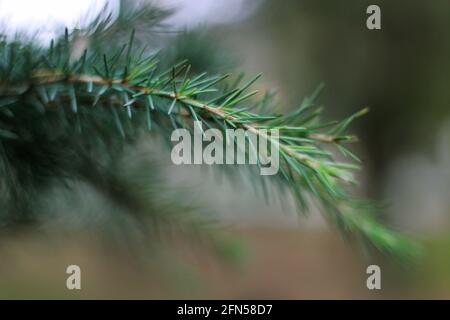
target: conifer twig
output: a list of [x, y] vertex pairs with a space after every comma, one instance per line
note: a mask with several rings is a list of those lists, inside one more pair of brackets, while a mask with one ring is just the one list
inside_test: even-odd
[[[5, 139], [25, 139], [21, 134], [21, 124], [17, 122], [10, 123], [7, 113], [30, 112], [19, 107], [23, 103], [35, 106], [44, 117], [55, 108], [64, 111], [69, 101], [71, 113], [65, 112], [62, 119], [75, 118], [78, 130], [83, 132], [83, 119], [98, 117], [100, 112], [102, 117], [108, 117], [115, 123], [120, 135], [127, 135], [123, 121], [131, 122], [142, 113], [149, 129], [155, 123], [164, 128], [163, 118], [169, 119], [172, 126], [191, 127], [186, 118], [201, 121], [208, 126], [214, 126], [224, 130], [228, 128], [244, 128], [278, 146], [282, 163], [278, 177], [281, 182], [288, 185], [294, 194], [300, 210], [304, 212], [314, 197], [328, 218], [346, 232], [350, 232], [367, 241], [381, 250], [399, 255], [409, 255], [413, 247], [410, 240], [379, 223], [374, 217], [374, 206], [369, 202], [356, 199], [348, 192], [349, 186], [356, 183], [352, 172], [358, 168], [357, 164], [337, 162], [332, 153], [323, 149], [322, 144], [333, 144], [345, 156], [358, 159], [343, 143], [356, 141], [354, 137], [344, 134], [353, 120], [366, 113], [366, 108], [342, 121], [324, 125], [318, 121], [321, 110], [314, 105], [319, 90], [304, 100], [298, 109], [286, 115], [267, 113], [271, 108], [267, 97], [255, 102], [256, 91], [247, 93], [249, 89], [260, 76], [256, 76], [243, 84], [230, 87], [222, 86], [228, 76], [209, 76], [205, 73], [189, 78], [189, 65], [184, 61], [164, 71], [160, 70], [156, 55], [152, 54], [146, 57], [135, 57], [132, 45], [134, 32], [129, 43], [120, 51], [107, 55], [87, 51], [79, 60], [71, 61], [69, 35], [46, 50], [29, 47], [15, 43], [0, 42], [0, 113], [0, 142]], [[123, 120], [118, 110], [111, 113], [101, 109], [108, 104], [123, 107], [127, 120]], [[277, 129], [281, 134], [276, 141], [260, 129]], [[18, 60], [11, 69], [12, 57]], [[24, 54], [28, 50], [33, 54]]]

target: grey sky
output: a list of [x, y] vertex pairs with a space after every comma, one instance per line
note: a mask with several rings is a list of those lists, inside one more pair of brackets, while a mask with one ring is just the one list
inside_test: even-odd
[[[87, 22], [109, 2], [112, 8], [116, 7], [118, 0], [70, 0], [66, 1], [56, 0], [0, 0], [0, 26], [8, 33], [21, 32], [32, 33], [39, 32], [39, 38], [43, 39], [49, 39], [55, 37], [55, 30], [60, 30], [66, 26], [70, 28], [77, 26], [82, 21]], [[178, 27], [183, 26], [193, 26], [204, 23], [214, 24], [221, 23], [226, 23], [244, 18], [252, 11], [260, 0], [156, 0], [154, 2], [170, 8], [177, 8], [178, 12], [167, 21]]]

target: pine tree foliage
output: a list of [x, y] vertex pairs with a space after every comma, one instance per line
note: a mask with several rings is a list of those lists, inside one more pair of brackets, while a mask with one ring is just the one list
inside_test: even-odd
[[[130, 30], [128, 39], [122, 43], [110, 44], [117, 24], [109, 18], [100, 17], [85, 30], [66, 31], [64, 36], [44, 48], [37, 46], [30, 41], [0, 39], [0, 210], [2, 224], [6, 226], [17, 223], [32, 222], [35, 218], [34, 204], [44, 186], [56, 180], [63, 182], [72, 179], [85, 181], [109, 196], [117, 206], [124, 206], [131, 215], [145, 215], [155, 211], [147, 206], [138, 180], [124, 180], [117, 174], [117, 160], [137, 140], [142, 128], [159, 134], [168, 139], [172, 130], [181, 127], [193, 130], [193, 120], [202, 122], [204, 128], [243, 128], [261, 136], [261, 129], [279, 129], [280, 172], [275, 178], [280, 187], [286, 186], [294, 193], [300, 212], [305, 212], [310, 205], [317, 205], [328, 219], [346, 234], [351, 234], [383, 251], [400, 255], [410, 254], [412, 246], [410, 240], [386, 227], [375, 219], [376, 206], [367, 201], [358, 199], [350, 193], [356, 183], [353, 174], [358, 168], [359, 159], [349, 149], [347, 144], [356, 138], [346, 133], [352, 121], [366, 113], [366, 108], [342, 121], [322, 123], [319, 118], [322, 110], [314, 103], [321, 88], [304, 99], [293, 112], [286, 114], [273, 113], [272, 93], [261, 94], [251, 88], [260, 75], [245, 80], [241, 77], [232, 81], [229, 75], [210, 75], [207, 71], [191, 73], [189, 61], [182, 61], [164, 70], [164, 55], [147, 50], [143, 39]], [[160, 23], [165, 14], [157, 14], [153, 8], [127, 19], [141, 19]], [[79, 55], [74, 54], [77, 41], [83, 37], [91, 40], [91, 45]], [[344, 155], [348, 162], [337, 161], [329, 145]], [[263, 136], [271, 143], [276, 143], [268, 136]]]

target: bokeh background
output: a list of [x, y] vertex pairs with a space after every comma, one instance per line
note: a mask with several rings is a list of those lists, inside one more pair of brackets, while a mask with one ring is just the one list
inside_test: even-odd
[[[446, 0], [375, 1], [382, 11], [382, 30], [371, 31], [366, 28], [366, 9], [373, 1], [357, 0], [336, 1], [332, 0], [158, 0], [158, 5], [176, 10], [167, 20], [169, 32], [158, 34], [151, 45], [166, 48], [176, 59], [180, 56], [190, 58], [195, 71], [206, 69], [218, 72], [245, 72], [252, 75], [263, 71], [264, 76], [257, 86], [277, 89], [279, 104], [286, 110], [295, 107], [322, 82], [326, 85], [319, 98], [328, 119], [341, 118], [369, 105], [371, 112], [352, 126], [361, 141], [353, 147], [363, 160], [364, 168], [360, 173], [360, 194], [389, 204], [379, 217], [386, 223], [421, 240], [424, 245], [424, 254], [418, 261], [401, 267], [390, 261], [376, 261], [383, 265], [382, 291], [373, 292], [366, 289], [366, 266], [375, 261], [363, 253], [357, 245], [348, 242], [314, 210], [306, 217], [299, 217], [289, 196], [267, 203], [245, 183], [219, 179], [211, 169], [166, 167], [164, 172], [169, 187], [184, 186], [197, 206], [204, 208], [217, 220], [229, 240], [221, 249], [228, 258], [205, 251], [194, 244], [181, 241], [153, 250], [144, 258], [123, 247], [119, 249], [106, 246], [90, 233], [59, 234], [56, 241], [47, 235], [12, 232], [4, 236], [0, 246], [0, 298], [357, 298], [450, 298], [450, 2]], [[94, 17], [107, 1], [18, 1], [0, 0], [0, 26], [9, 33], [24, 32], [37, 37], [42, 43], [59, 34], [62, 26], [76, 27]], [[78, 263], [82, 269], [82, 291], [74, 292], [65, 289], [65, 266]]]

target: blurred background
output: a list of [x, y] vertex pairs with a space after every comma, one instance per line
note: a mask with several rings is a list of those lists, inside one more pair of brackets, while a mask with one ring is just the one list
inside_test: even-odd
[[[450, 37], [450, 2], [446, 0], [375, 1], [382, 11], [382, 30], [371, 31], [366, 28], [366, 9], [373, 1], [357, 0], [338, 1], [328, 0], [160, 0], [152, 2], [175, 11], [164, 22], [168, 25], [150, 39], [150, 46], [166, 48], [167, 59], [189, 58], [195, 71], [264, 73], [257, 86], [276, 89], [278, 102], [286, 110], [295, 107], [322, 82], [326, 85], [319, 98], [328, 119], [342, 118], [367, 106], [372, 111], [352, 126], [361, 141], [353, 147], [365, 165], [360, 174], [360, 194], [388, 203], [380, 218], [386, 223], [423, 241], [425, 248], [423, 257], [412, 265], [397, 267], [383, 260], [382, 291], [373, 292], [366, 289], [366, 267], [375, 261], [363, 254], [355, 244], [348, 242], [314, 210], [305, 217], [298, 217], [289, 194], [268, 203], [248, 186], [250, 182], [221, 179], [209, 168], [182, 168], [166, 165], [162, 170], [168, 188], [179, 188], [188, 193], [192, 202], [216, 220], [227, 239], [221, 248], [225, 256], [212, 254], [185, 241], [179, 241], [150, 252], [147, 257], [137, 257], [125, 247], [112, 249], [87, 232], [59, 234], [56, 242], [46, 234], [8, 233], [0, 243], [0, 298], [337, 298], [450, 298]], [[72, 28], [88, 24], [108, 2], [113, 12], [119, 1], [52, 1], [0, 0], [0, 27], [9, 34], [22, 33], [29, 34], [45, 45], [66, 26]], [[78, 264], [82, 269], [83, 289], [77, 293], [65, 289], [65, 269], [68, 264]]]

